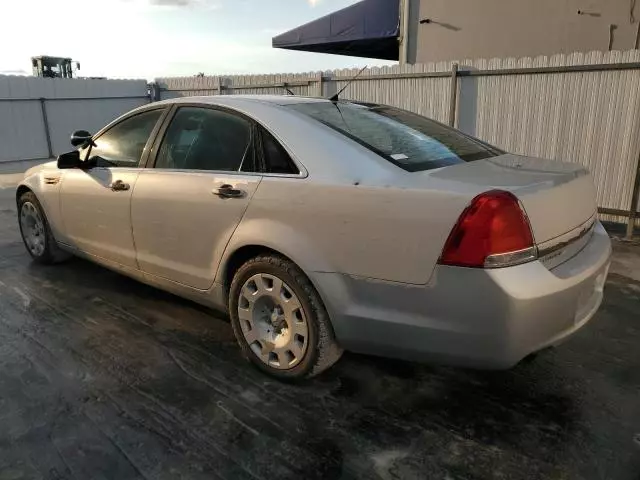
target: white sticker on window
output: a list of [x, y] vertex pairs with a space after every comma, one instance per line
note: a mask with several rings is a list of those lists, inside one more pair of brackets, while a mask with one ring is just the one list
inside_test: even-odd
[[408, 159], [408, 156], [404, 154], [393, 154], [389, 156], [395, 160], [403, 160]]

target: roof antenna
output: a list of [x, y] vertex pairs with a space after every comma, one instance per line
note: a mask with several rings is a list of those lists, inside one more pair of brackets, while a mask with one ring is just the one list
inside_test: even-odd
[[366, 64], [353, 78], [348, 81], [346, 85], [335, 94], [328, 99], [333, 102], [337, 102], [339, 100], [339, 96], [353, 81], [357, 79], [368, 66]]

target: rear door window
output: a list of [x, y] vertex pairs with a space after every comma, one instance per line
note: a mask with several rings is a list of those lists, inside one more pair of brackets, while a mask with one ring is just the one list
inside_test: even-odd
[[315, 102], [295, 104], [287, 106], [318, 121], [357, 142], [398, 166], [410, 172], [427, 170], [496, 156], [505, 153], [498, 149], [466, 135], [459, 131], [422, 116], [393, 107], [345, 102]]
[[252, 138], [252, 125], [250, 121], [238, 115], [222, 110], [194, 107], [182, 107], [177, 111], [168, 128], [160, 147], [154, 168], [194, 170], [233, 171], [255, 171], [255, 162]]

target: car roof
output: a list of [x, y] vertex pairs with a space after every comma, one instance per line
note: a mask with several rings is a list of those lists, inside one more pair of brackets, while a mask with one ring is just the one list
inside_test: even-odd
[[[297, 104], [323, 104], [331, 106], [333, 101], [324, 98], [287, 95], [213, 95], [211, 96], [190, 96], [174, 98], [146, 104], [135, 110], [142, 111], [155, 108], [176, 106], [227, 107], [250, 117], [263, 127], [285, 146], [292, 157], [306, 171], [313, 170], [315, 177], [342, 181], [343, 178], [363, 178], [365, 169], [369, 178], [386, 178], [397, 175], [399, 169], [383, 158], [340, 133], [323, 125], [319, 121], [285, 106]], [[348, 162], [343, 161], [345, 156], [351, 160]]]
[[[151, 109], [175, 106], [214, 106], [227, 107], [250, 117], [270, 133], [287, 148], [288, 152], [305, 171], [313, 170], [315, 177], [336, 180], [342, 182], [344, 178], [362, 179], [366, 170], [367, 179], [378, 179], [388, 185], [390, 176], [397, 182], [396, 176], [400, 175], [401, 170], [382, 157], [331, 128], [324, 126], [319, 121], [285, 106], [297, 104], [321, 104], [332, 105], [332, 101], [325, 98], [290, 95], [242, 95], [185, 96], [145, 104], [129, 112], [102, 129], [98, 134], [110, 128], [124, 117]], [[341, 103], [352, 103], [367, 106], [376, 105], [362, 102], [355, 102], [344, 99]], [[342, 161], [346, 157], [350, 158], [349, 162]]]
[[211, 96], [188, 96], [164, 100], [160, 102], [155, 102], [155, 104], [192, 103], [196, 103], [218, 105], [240, 105], [244, 104], [257, 103], [279, 105], [284, 105], [306, 103], [327, 103], [331, 101], [327, 99], [319, 97], [310, 97], [290, 95], [213, 95]]

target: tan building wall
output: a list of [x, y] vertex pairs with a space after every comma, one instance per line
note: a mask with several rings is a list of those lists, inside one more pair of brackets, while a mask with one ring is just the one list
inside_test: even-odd
[[[407, 59], [409, 63], [422, 63], [441, 60], [501, 57], [517, 57], [583, 51], [627, 50], [637, 48], [640, 19], [640, 5], [635, 6], [635, 0], [411, 0]], [[429, 23], [419, 23], [428, 19]]]

